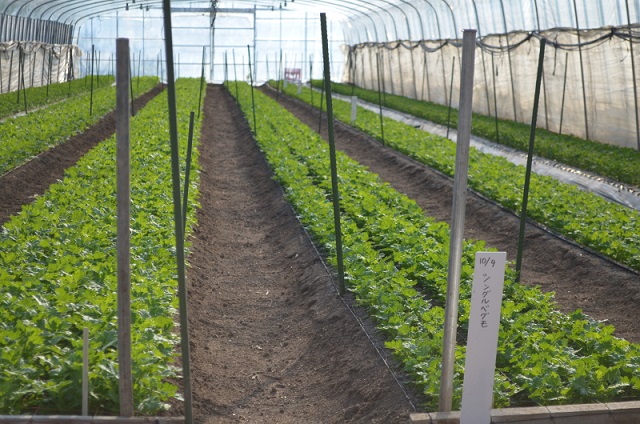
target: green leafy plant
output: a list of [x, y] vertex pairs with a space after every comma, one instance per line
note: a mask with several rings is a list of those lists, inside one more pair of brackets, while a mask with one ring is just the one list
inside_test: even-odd
[[[87, 326], [90, 336], [90, 410], [111, 413], [118, 412], [116, 249], [116, 141], [114, 136], [97, 146], [66, 172], [65, 177], [4, 225], [0, 235], [0, 411], [5, 414], [27, 413], [31, 410], [80, 413], [82, 330]], [[177, 356], [174, 317], [178, 303], [177, 297], [170, 153], [166, 93], [152, 101], [131, 119], [131, 280], [134, 403], [138, 413], [153, 414], [166, 408], [166, 401], [177, 394], [177, 388], [166, 380], [178, 375], [174, 363]], [[197, 110], [199, 80], [178, 80], [177, 99], [181, 153], [184, 159], [190, 110]], [[193, 222], [197, 195], [198, 179], [195, 171], [190, 190], [190, 209], [189, 222]], [[196, 141], [201, 123], [197, 120], [195, 131]]]
[[[0, 175], [20, 165], [39, 153], [64, 142], [73, 135], [83, 132], [115, 107], [115, 87], [108, 85], [93, 91], [93, 114], [89, 114], [90, 93], [85, 92], [66, 100], [32, 112], [27, 115], [9, 118], [0, 123], [0, 132], [2, 132], [2, 143], [0, 143]], [[157, 84], [157, 77], [142, 77], [139, 85], [136, 81], [132, 84], [135, 97], [149, 90]]]
[[[34, 108], [38, 108], [90, 91], [91, 87], [91, 76], [86, 77], [63, 83], [53, 83], [48, 86], [32, 87], [22, 90], [0, 94], [0, 119], [19, 113], [24, 112], [25, 92], [27, 100], [27, 110], [31, 112]], [[94, 89], [111, 85], [114, 81], [113, 76], [106, 75], [99, 78], [94, 77]]]

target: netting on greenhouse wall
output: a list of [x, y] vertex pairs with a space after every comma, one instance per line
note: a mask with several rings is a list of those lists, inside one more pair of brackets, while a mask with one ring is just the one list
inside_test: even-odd
[[43, 86], [48, 84], [64, 82], [79, 76], [79, 63], [81, 52], [78, 47], [67, 44], [51, 44], [35, 42], [6, 42], [0, 44], [0, 93], [5, 93], [23, 88]]
[[[476, 45], [478, 50], [475, 57], [474, 112], [522, 122], [527, 123], [531, 121], [540, 38], [548, 40], [545, 55], [543, 89], [538, 116], [538, 126], [555, 132], [572, 134], [580, 137], [625, 147], [638, 148], [637, 112], [636, 103], [638, 95], [633, 72], [640, 59], [640, 29], [636, 27], [608, 27], [585, 31], [570, 29], [552, 29], [540, 32], [515, 32], [478, 38]], [[379, 74], [382, 89], [386, 92], [457, 107], [459, 88], [460, 43], [454, 40], [412, 42], [364, 43], [350, 47], [343, 77], [344, 81], [369, 89], [377, 90]]]

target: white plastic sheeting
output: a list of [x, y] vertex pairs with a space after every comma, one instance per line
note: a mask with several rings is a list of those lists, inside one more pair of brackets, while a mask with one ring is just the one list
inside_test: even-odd
[[66, 82], [69, 78], [73, 79], [78, 75], [80, 50], [76, 46], [70, 45], [36, 43], [32, 42], [9, 42], [0, 44], [0, 93], [15, 91], [24, 87], [41, 86], [51, 83]]
[[461, 31], [467, 28], [476, 29], [480, 36], [492, 34], [504, 34], [515, 31], [539, 31], [555, 28], [593, 29], [608, 26], [621, 26], [640, 21], [640, 0], [392, 0], [383, 5], [378, 4], [370, 8], [359, 7], [361, 13], [353, 13], [348, 16], [349, 27], [345, 34], [350, 45], [371, 42], [390, 42], [400, 40], [414, 41], [456, 39], [461, 37]]
[[[569, 133], [580, 137], [635, 149], [639, 147], [636, 101], [639, 97], [635, 87], [633, 69], [640, 64], [640, 28], [619, 27], [586, 31], [566, 30], [548, 30], [541, 33], [521, 32], [489, 36], [478, 39], [475, 65], [474, 112], [506, 119], [527, 123], [531, 121], [540, 37], [548, 39], [545, 54], [543, 91], [538, 114], [538, 126], [560, 133]], [[459, 65], [460, 45], [454, 41], [423, 42], [370, 43], [353, 46], [350, 50], [343, 80], [365, 88], [377, 90], [379, 73], [382, 89], [386, 92], [456, 107], [459, 96]]]

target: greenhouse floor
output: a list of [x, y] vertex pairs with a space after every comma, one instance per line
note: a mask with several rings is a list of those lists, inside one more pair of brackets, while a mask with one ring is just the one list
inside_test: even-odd
[[[219, 86], [209, 86], [205, 104], [199, 161], [201, 169], [199, 224], [192, 233], [188, 269], [191, 350], [195, 421], [199, 423], [318, 423], [408, 423], [413, 412], [420, 412], [421, 397], [407, 383], [407, 379], [386, 352], [371, 322], [353, 303], [351, 296], [339, 297], [331, 275], [286, 202], [233, 99]], [[556, 292], [560, 310], [568, 312], [581, 308], [593, 318], [614, 323], [617, 335], [640, 343], [640, 323], [636, 320], [640, 291], [639, 276], [530, 225], [528, 229], [522, 281]], [[336, 126], [337, 147], [370, 168], [384, 180], [419, 203], [429, 215], [449, 222], [453, 181], [381, 145], [361, 133], [341, 124]], [[518, 220], [514, 215], [475, 195], [468, 196], [466, 237], [485, 239], [489, 245], [508, 252], [508, 259], [514, 259]], [[15, 199], [12, 205], [0, 205], [1, 222], [59, 178], [70, 163], [40, 158], [21, 168], [19, 179], [9, 174], [0, 177], [0, 200]], [[312, 128], [317, 128], [319, 114], [298, 102], [280, 97], [281, 102]], [[112, 130], [93, 129], [87, 138], [96, 142]], [[63, 158], [75, 149], [71, 141], [54, 150]], [[41, 190], [19, 189], [16, 181], [33, 181]], [[182, 402], [176, 402], [169, 415], [182, 415]]]

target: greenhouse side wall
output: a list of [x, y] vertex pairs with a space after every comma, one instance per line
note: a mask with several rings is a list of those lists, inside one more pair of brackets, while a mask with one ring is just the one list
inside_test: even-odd
[[[640, 148], [636, 117], [636, 92], [633, 69], [640, 58], [638, 34], [628, 27], [608, 27], [595, 30], [579, 31], [568, 29], [555, 29], [538, 33], [520, 32], [482, 37], [476, 43], [474, 98], [474, 112], [501, 118], [527, 123], [531, 122], [540, 37], [547, 40], [544, 68], [544, 82], [538, 117], [538, 126], [554, 132], [573, 135], [623, 147]], [[417, 42], [369, 43], [351, 46], [342, 80], [364, 88], [378, 90], [378, 74], [381, 87], [385, 92], [437, 103], [457, 107], [459, 95], [459, 81], [461, 45], [458, 40], [419, 41]]]
[[5, 93], [24, 88], [43, 86], [52, 83], [66, 82], [69, 78], [73, 79], [79, 75], [80, 50], [76, 46], [61, 44], [50, 44], [35, 42], [5, 42], [0, 44], [0, 93]]

